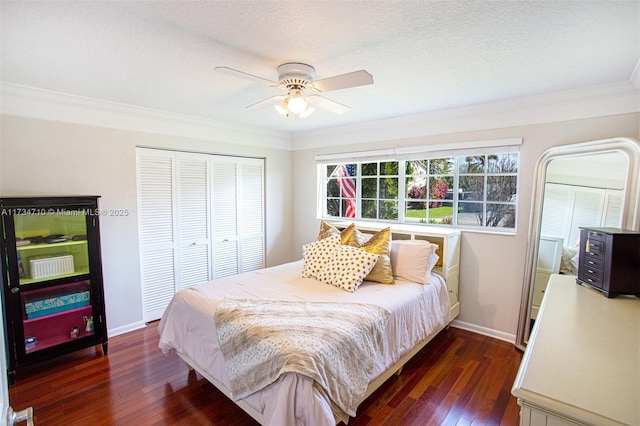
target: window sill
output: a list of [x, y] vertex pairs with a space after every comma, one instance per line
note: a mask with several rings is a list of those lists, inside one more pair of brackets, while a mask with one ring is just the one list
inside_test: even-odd
[[347, 220], [340, 218], [319, 218], [336, 227], [346, 227], [354, 222], [357, 228], [368, 230], [377, 231], [390, 227], [392, 232], [401, 233], [409, 233], [418, 235], [425, 234], [449, 234], [458, 232], [508, 236], [517, 236], [517, 230], [510, 230], [500, 231], [489, 229], [483, 229], [459, 227], [430, 225], [429, 224], [421, 225], [417, 225], [404, 223], [377, 221], [355, 220]]

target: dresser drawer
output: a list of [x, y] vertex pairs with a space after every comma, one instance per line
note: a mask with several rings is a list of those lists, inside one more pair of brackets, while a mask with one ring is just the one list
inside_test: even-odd
[[587, 253], [584, 260], [584, 267], [587, 268], [593, 268], [604, 269], [604, 256], [600, 254], [591, 254]]
[[581, 280], [587, 284], [600, 288], [604, 287], [603, 286], [603, 281], [604, 275], [603, 271], [595, 268], [586, 268], [581, 274]]
[[585, 265], [584, 271], [584, 276], [587, 277], [587, 276], [596, 279], [602, 280], [604, 276], [604, 274], [603, 270], [593, 267], [589, 267]]
[[604, 232], [590, 230], [586, 230], [587, 237], [589, 240], [596, 241], [605, 241], [607, 234], [603, 233]]
[[600, 241], [588, 239], [586, 244], [585, 251], [586, 254], [589, 254], [593, 256], [604, 256], [605, 250], [605, 243], [604, 241]]

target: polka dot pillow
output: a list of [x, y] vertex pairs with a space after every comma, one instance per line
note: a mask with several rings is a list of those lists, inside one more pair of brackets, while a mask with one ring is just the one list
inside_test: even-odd
[[359, 248], [346, 245], [341, 245], [335, 249], [329, 261], [317, 276], [320, 281], [333, 285], [349, 292], [354, 292], [360, 285], [375, 265], [379, 255], [369, 253]]
[[316, 278], [317, 276], [322, 270], [326, 263], [328, 263], [334, 250], [340, 245], [341, 241], [340, 233], [321, 240], [320, 240], [304, 245], [303, 246], [304, 267], [303, 268], [302, 277], [311, 278]]

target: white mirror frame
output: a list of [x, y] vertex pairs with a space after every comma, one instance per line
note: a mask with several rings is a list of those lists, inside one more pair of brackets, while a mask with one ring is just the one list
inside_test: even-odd
[[640, 142], [631, 138], [612, 138], [607, 139], [553, 147], [543, 152], [537, 161], [534, 179], [534, 187], [532, 199], [525, 269], [518, 326], [515, 345], [523, 351], [529, 337], [531, 312], [534, 288], [533, 281], [535, 277], [535, 267], [538, 261], [539, 240], [547, 169], [548, 164], [555, 159], [605, 153], [618, 152], [624, 154], [628, 160], [628, 167], [622, 216], [622, 229], [640, 230]]

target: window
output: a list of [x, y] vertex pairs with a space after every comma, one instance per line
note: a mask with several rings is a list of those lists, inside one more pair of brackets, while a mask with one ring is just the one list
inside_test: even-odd
[[403, 223], [433, 224], [513, 230], [515, 226], [519, 156], [518, 152], [501, 152], [496, 154], [437, 156], [433, 158], [418, 158], [399, 161], [395, 160], [322, 164], [324, 180], [322, 184], [325, 195], [322, 199], [324, 218], [347, 218], [369, 220], [397, 221]]

